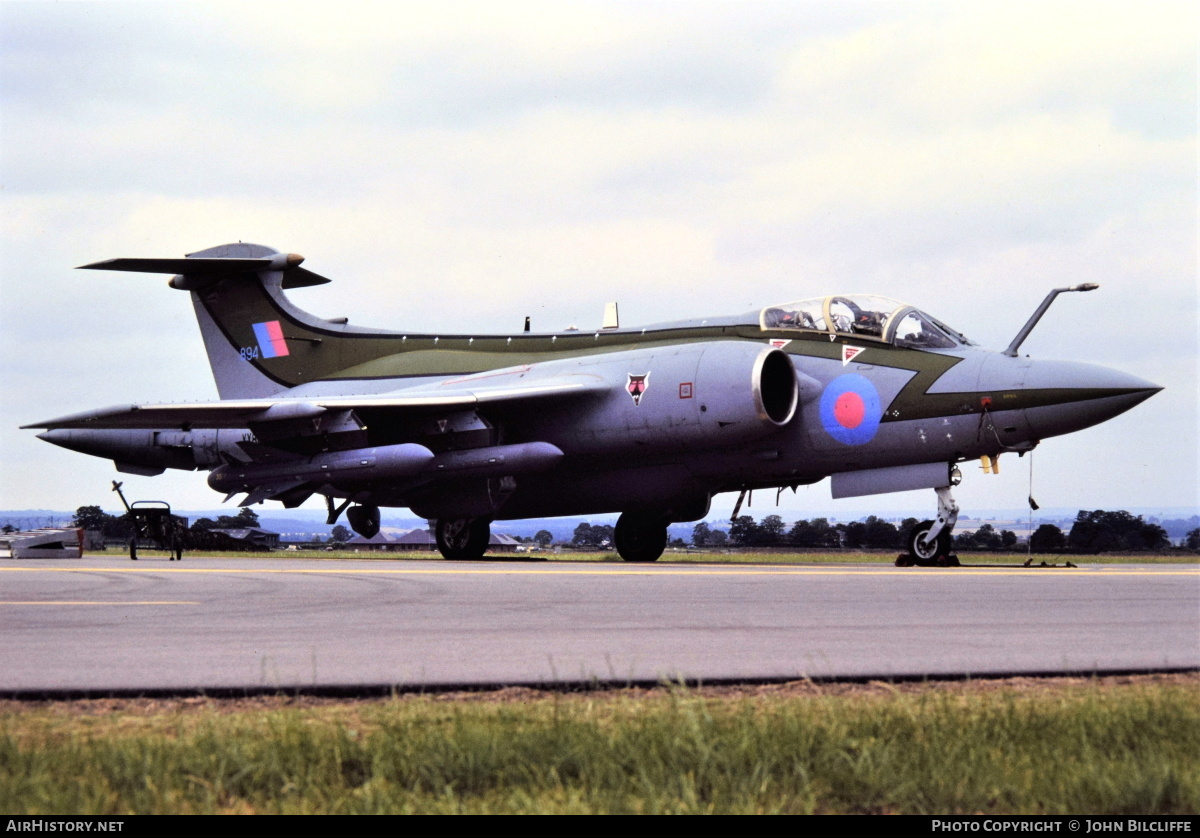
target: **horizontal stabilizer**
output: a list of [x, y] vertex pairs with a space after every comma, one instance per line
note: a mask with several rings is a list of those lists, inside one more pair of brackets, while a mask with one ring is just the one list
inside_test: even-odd
[[279, 254], [272, 257], [248, 258], [213, 257], [165, 258], [118, 258], [82, 265], [79, 269], [168, 274], [204, 277], [216, 277], [230, 274], [278, 270], [284, 271], [283, 289], [288, 289], [325, 284], [332, 280], [299, 267], [304, 258], [296, 254]]

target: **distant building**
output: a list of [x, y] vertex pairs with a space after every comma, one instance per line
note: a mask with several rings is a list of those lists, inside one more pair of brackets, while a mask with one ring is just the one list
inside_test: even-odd
[[208, 532], [218, 533], [235, 542], [238, 546], [244, 545], [247, 550], [279, 550], [280, 534], [255, 527], [245, 528], [214, 528]]
[[[417, 529], [399, 536], [381, 532], [369, 539], [357, 535], [346, 544], [348, 549], [362, 549], [389, 552], [394, 551], [433, 552], [438, 550], [434, 535], [426, 529]], [[517, 551], [519, 542], [509, 535], [492, 533], [490, 538], [488, 551], [496, 553], [511, 553]]]
[[358, 550], [362, 549], [387, 552], [405, 549], [399, 544], [403, 537], [384, 532], [380, 532], [368, 539], [360, 535], [356, 535], [346, 543], [347, 548]]
[[514, 553], [518, 551], [520, 544], [515, 538], [509, 535], [500, 533], [493, 533], [489, 539], [489, 552], [508, 553]]

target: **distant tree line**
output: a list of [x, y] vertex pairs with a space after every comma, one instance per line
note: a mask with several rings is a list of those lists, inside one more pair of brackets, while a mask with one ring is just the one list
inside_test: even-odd
[[107, 514], [98, 506], [81, 506], [75, 512], [72, 522], [73, 526], [100, 533], [104, 538], [127, 539], [132, 535], [133, 531], [131, 523], [126, 515], [119, 516]]
[[610, 525], [592, 525], [585, 522], [579, 524], [574, 531], [571, 544], [578, 546], [597, 548], [609, 547], [613, 544], [614, 527]]
[[[728, 530], [715, 529], [706, 522], [697, 523], [692, 530], [692, 544], [698, 547], [795, 547], [800, 548], [905, 549], [909, 532], [919, 521], [914, 518], [906, 518], [897, 525], [872, 515], [861, 521], [832, 524], [825, 518], [795, 521], [789, 528], [779, 515], [769, 515], [758, 521], [748, 514], [733, 519]], [[1042, 524], [1030, 535], [1030, 551], [1037, 553], [1073, 552], [1080, 553], [1155, 551], [1171, 547], [1165, 528], [1126, 511], [1080, 510], [1068, 533], [1054, 524]], [[188, 548], [233, 549], [226, 536], [213, 530], [258, 527], [257, 513], [245, 506], [235, 515], [196, 519], [188, 529]], [[104, 538], [126, 540], [134, 532], [127, 515], [110, 515], [97, 506], [80, 506], [76, 511], [71, 525], [100, 533]], [[997, 530], [986, 522], [973, 532], [956, 534], [953, 547], [964, 550], [1013, 549], [1017, 544], [1017, 537], [1011, 530]], [[582, 523], [575, 528], [571, 544], [584, 547], [603, 548], [612, 547], [614, 526]], [[1183, 539], [1183, 548], [1200, 551], [1200, 527], [1190, 530]], [[546, 548], [555, 539], [548, 530], [541, 530], [530, 540]], [[336, 527], [333, 540], [348, 540], [351, 534], [343, 527]], [[682, 538], [673, 540], [672, 546], [686, 546]]]
[[[795, 521], [790, 527], [777, 515], [767, 515], [758, 523], [749, 514], [733, 519], [727, 533], [702, 522], [694, 526], [692, 541], [696, 546], [783, 547], [873, 549], [907, 549], [906, 541], [912, 528], [920, 522], [914, 518], [905, 518], [899, 525], [871, 516], [862, 521], [832, 524], [825, 518]], [[1064, 552], [1087, 553], [1157, 551], [1172, 546], [1164, 528], [1125, 511], [1080, 510], [1068, 533], [1053, 524], [1042, 524], [1030, 536], [1030, 549], [1034, 552]], [[954, 548], [961, 550], [1008, 550], [1016, 548], [1019, 540], [1013, 531], [1005, 529], [997, 531], [991, 523], [984, 523], [973, 532], [958, 533], [954, 538]], [[1200, 550], [1200, 527], [1187, 532], [1183, 545], [1186, 549]]]
[[777, 515], [767, 515], [758, 523], [750, 515], [736, 517], [731, 523], [728, 532], [713, 529], [703, 521], [693, 528], [693, 545], [708, 547], [718, 547], [730, 544], [741, 547], [851, 548], [856, 549], [902, 549], [909, 530], [919, 522], [912, 518], [904, 520], [899, 526], [871, 515], [863, 521], [832, 524], [825, 518], [795, 521], [790, 527]]
[[[1161, 526], [1144, 521], [1141, 516], [1134, 516], [1126, 511], [1080, 510], [1069, 532], [1065, 534], [1055, 525], [1043, 524], [1031, 535], [1030, 548], [1032, 552], [1068, 552], [1089, 553], [1155, 551], [1171, 547], [1167, 533]], [[1187, 534], [1183, 545], [1188, 549], [1200, 549], [1200, 528]]]

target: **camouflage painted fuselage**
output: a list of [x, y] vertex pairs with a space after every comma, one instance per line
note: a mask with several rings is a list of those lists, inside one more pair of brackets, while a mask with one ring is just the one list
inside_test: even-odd
[[[1042, 439], [1099, 423], [1128, 409], [1158, 391], [1150, 382], [1097, 366], [1009, 357], [955, 339], [940, 348], [919, 348], [845, 328], [766, 328], [760, 313], [634, 328], [507, 335], [438, 335], [370, 330], [317, 318], [292, 306], [283, 289], [325, 280], [291, 266], [276, 270], [217, 270], [221, 260], [282, 259], [275, 250], [239, 244], [194, 254], [195, 270], [181, 260], [158, 260], [153, 266], [95, 265], [120, 270], [172, 269], [174, 286], [190, 290], [222, 402], [179, 409], [156, 406], [114, 408], [43, 423], [49, 442], [116, 460], [119, 468], [147, 473], [167, 467], [214, 469], [213, 488], [296, 504], [315, 492], [380, 506], [406, 506], [426, 517], [511, 518], [646, 510], [680, 521], [703, 517], [713, 493], [812, 483], [830, 475], [941, 463], [1029, 450]], [[371, 475], [364, 451], [389, 463], [386, 477]], [[401, 462], [419, 447], [422, 458]]]

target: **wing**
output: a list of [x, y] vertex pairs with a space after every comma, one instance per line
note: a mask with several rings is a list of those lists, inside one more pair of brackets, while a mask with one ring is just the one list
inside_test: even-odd
[[241, 428], [278, 422], [317, 419], [325, 415], [363, 409], [387, 409], [416, 412], [558, 397], [575, 396], [604, 392], [603, 382], [597, 376], [580, 374], [516, 383], [504, 380], [504, 373], [494, 372], [401, 390], [379, 396], [287, 397], [176, 404], [121, 405], [73, 414], [23, 426], [27, 429], [210, 429]]

